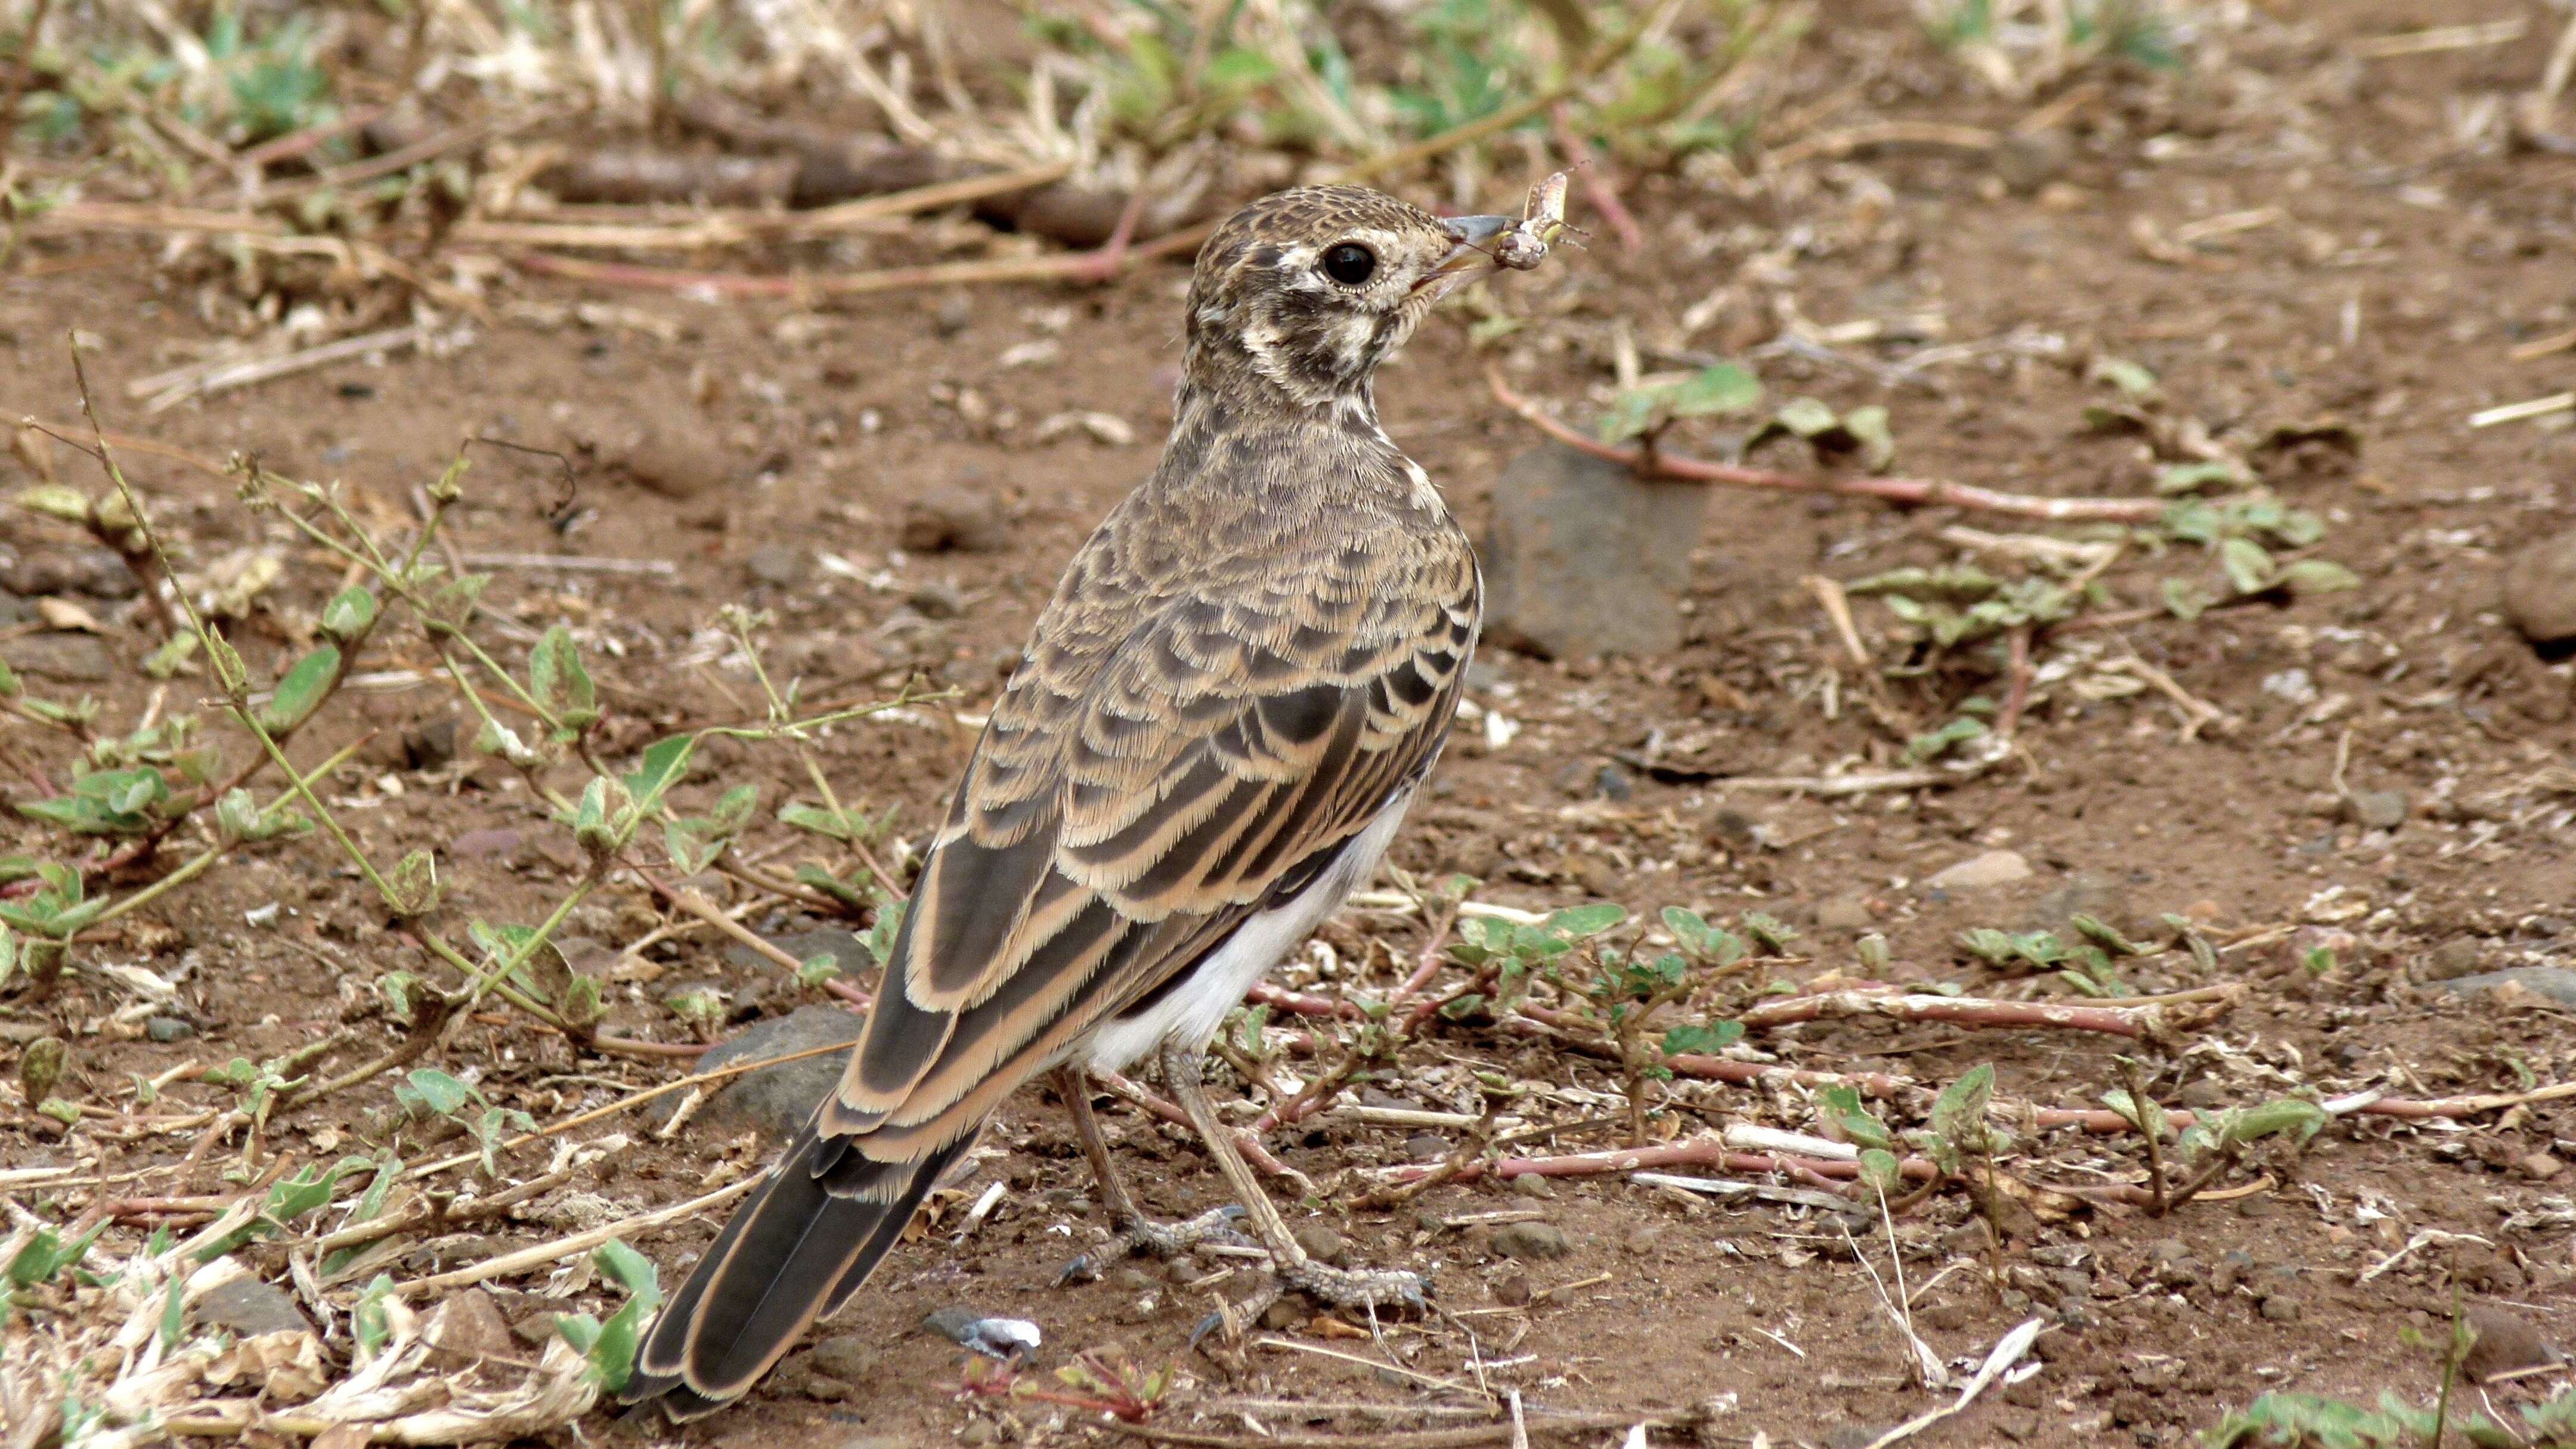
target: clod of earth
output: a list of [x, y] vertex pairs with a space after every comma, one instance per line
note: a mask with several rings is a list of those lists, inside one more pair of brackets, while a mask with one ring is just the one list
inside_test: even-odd
[[2025, 858], [2016, 851], [2000, 849], [1982, 853], [1956, 863], [1937, 872], [1922, 882], [1927, 889], [1942, 890], [1982, 889], [2024, 880], [2032, 876], [2032, 869]]
[[[827, 1053], [752, 1071], [730, 1083], [706, 1102], [697, 1121], [720, 1132], [756, 1129], [769, 1141], [783, 1140], [801, 1128], [837, 1082], [845, 1065], [843, 1055]], [[816, 1047], [856, 1042], [864, 1023], [862, 1017], [833, 1005], [808, 1005], [782, 1017], [760, 1023], [706, 1053], [697, 1066], [701, 1073], [739, 1062], [764, 1060]], [[668, 1121], [681, 1098], [667, 1095], [646, 1109], [657, 1124]]]
[[2576, 531], [2568, 531], [2530, 545], [2516, 554], [2506, 568], [2502, 585], [2502, 601], [2506, 614], [2526, 638], [2536, 644], [2552, 644], [2576, 638]]

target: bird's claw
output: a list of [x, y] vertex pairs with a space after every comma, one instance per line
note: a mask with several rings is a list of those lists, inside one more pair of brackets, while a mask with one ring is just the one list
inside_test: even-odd
[[1246, 1247], [1254, 1244], [1234, 1226], [1245, 1215], [1242, 1206], [1230, 1204], [1179, 1223], [1163, 1224], [1140, 1218], [1123, 1225], [1109, 1242], [1068, 1262], [1058, 1275], [1057, 1286], [1097, 1280], [1109, 1264], [1141, 1252], [1165, 1259], [1176, 1258], [1207, 1242]]
[[1276, 1269], [1256, 1291], [1241, 1301], [1221, 1304], [1194, 1327], [1188, 1342], [1194, 1347], [1211, 1332], [1221, 1332], [1226, 1342], [1236, 1342], [1291, 1288], [1331, 1307], [1364, 1312], [1373, 1319], [1381, 1309], [1428, 1313], [1430, 1285], [1423, 1275], [1401, 1270], [1336, 1268], [1308, 1260]]

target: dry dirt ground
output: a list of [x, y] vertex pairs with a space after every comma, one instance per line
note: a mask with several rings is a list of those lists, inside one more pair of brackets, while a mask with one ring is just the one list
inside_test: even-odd
[[[1651, 354], [1707, 298], [1683, 350], [1755, 355], [1772, 391], [1888, 407], [1904, 471], [2041, 494], [2145, 494], [2138, 438], [2085, 427], [2097, 352], [2152, 369], [2168, 411], [2240, 437], [2332, 417], [2359, 441], [2264, 454], [2266, 481], [2331, 524], [2316, 552], [2356, 571], [2359, 589], [2046, 638], [2041, 680], [2012, 760], [1956, 788], [1839, 798], [1728, 789], [1723, 780], [1889, 761], [1892, 742], [1804, 579], [1955, 560], [1944, 527], [2024, 532], [2015, 521], [1842, 498], [1709, 489], [1678, 652], [1641, 660], [1482, 655], [1472, 697], [1519, 733], [1466, 725], [1393, 861], [1419, 878], [1475, 874], [1481, 899], [1541, 910], [1588, 900], [1772, 913], [1803, 932], [1782, 981], [1855, 974], [1854, 939], [1884, 933], [1895, 978], [2017, 993], [1957, 950], [1962, 929], [2061, 923], [2071, 903], [2140, 932], [2187, 912], [2229, 943], [2213, 976], [2170, 954], [2132, 973], [2141, 993], [2241, 981], [2250, 989], [2184, 1059], [2148, 1054], [2168, 1101], [2254, 1100], [2292, 1083], [2430, 1098], [2576, 1076], [2566, 1011], [2532, 996], [2449, 996], [2438, 977], [2576, 962], [2576, 831], [2569, 823], [2570, 663], [2537, 655], [2497, 614], [2499, 556], [2576, 523], [2568, 416], [2470, 429], [2471, 413], [2565, 387], [2576, 352], [2515, 360], [2515, 345], [2575, 325], [2576, 160], [2455, 142], [2462, 112], [2533, 84], [2546, 47], [2525, 42], [2364, 61], [2352, 37], [2522, 14], [2515, 6], [2379, 0], [2250, 30], [2224, 72], [2183, 79], [2106, 75], [2039, 140], [1994, 151], [1868, 148], [1740, 196], [1709, 178], [1626, 181], [1649, 245], [1597, 244], [1495, 292], [1529, 327], [1478, 353], [1463, 309], [1431, 322], [1381, 387], [1389, 426], [1479, 527], [1498, 471], [1534, 439], [1482, 386], [1489, 358], [1527, 395], [1577, 403], [1608, 383], [1622, 326]], [[452, 356], [361, 359], [147, 417], [124, 388], [207, 338], [186, 281], [138, 246], [28, 252], [0, 287], [9, 416], [77, 417], [60, 339], [81, 329], [109, 424], [205, 460], [250, 450], [281, 473], [341, 479], [389, 530], [466, 435], [554, 447], [651, 422], [698, 443], [559, 483], [547, 461], [478, 449], [455, 536], [466, 551], [668, 560], [668, 576], [503, 566], [485, 602], [512, 658], [548, 623], [582, 631], [622, 749], [680, 727], [757, 715], [757, 688], [710, 623], [727, 602], [772, 612], [767, 657], [813, 701], [879, 698], [918, 673], [956, 696], [819, 742], [835, 788], [920, 838], [1031, 618], [1084, 530], [1151, 464], [1176, 360], [1176, 264], [1087, 290], [1023, 287], [857, 299], [825, 309], [517, 282]], [[1715, 1400], [1712, 1440], [1853, 1445], [1929, 1406], [1837, 1216], [1767, 1205], [1704, 1207], [1609, 1176], [1440, 1188], [1397, 1211], [1351, 1211], [1355, 1172], [1444, 1148], [1330, 1118], [1273, 1144], [1324, 1191], [1299, 1207], [1370, 1261], [1427, 1270], [1456, 1319], [1389, 1329], [1412, 1378], [1286, 1349], [1185, 1346], [1206, 1302], [1152, 1264], [1062, 1289], [1053, 1270], [1093, 1234], [1088, 1181], [1057, 1107], [1031, 1091], [1008, 1105], [963, 1193], [1010, 1191], [953, 1247], [954, 1214], [896, 1257], [836, 1324], [831, 1361], [794, 1360], [740, 1408], [688, 1430], [593, 1420], [584, 1432], [647, 1443], [1065, 1442], [1092, 1418], [1043, 1401], [960, 1397], [964, 1353], [915, 1325], [953, 1304], [1037, 1321], [1044, 1368], [1110, 1344], [1207, 1392], [1395, 1402], [1453, 1397], [1478, 1375], [1552, 1406], [1649, 1411]], [[2111, 1205], [2023, 1221], [1993, 1250], [1955, 1192], [1902, 1221], [1919, 1330], [1944, 1355], [1974, 1355], [2036, 1312], [2042, 1370], [1924, 1434], [1929, 1443], [2175, 1444], [2263, 1390], [2430, 1396], [2439, 1367], [2404, 1331], [2439, 1337], [2462, 1293], [2565, 1337], [2576, 1322], [2575, 1223], [2505, 1232], [2506, 1215], [2564, 1201], [2576, 1119], [2550, 1102], [2456, 1122], [2344, 1117], [2250, 1193], [2159, 1218]], [[64, 1095], [116, 1102], [132, 1075], [283, 1052], [359, 1014], [368, 977], [417, 962], [323, 840], [303, 838], [179, 890], [100, 947], [187, 973], [179, 1041], [76, 1035]], [[438, 849], [450, 915], [518, 919], [558, 897], [574, 848], [498, 765], [447, 747], [455, 701], [436, 684], [359, 692], [298, 754], [379, 732], [329, 789], [375, 855]], [[1857, 1021], [1769, 1032], [1758, 1043], [1793, 1064], [1945, 1082], [1990, 1061], [2006, 1098], [2091, 1107], [2133, 1042], [2094, 1034]], [[1799, 63], [1823, 131], [1887, 119], [2012, 128], [2026, 111], [1978, 93], [1904, 24], [1838, 4]], [[455, 1035], [447, 1062], [544, 1120], [681, 1068], [599, 1058], [498, 1015]], [[1617, 1090], [1600, 1063], [1465, 1028], [1432, 1032], [1369, 1101], [1473, 1111], [1476, 1065], [1595, 1094]], [[737, 1026], [822, 997], [697, 935], [611, 991], [609, 1023], [633, 1036], [688, 1040], [660, 1002], [682, 984], [721, 986]], [[135, 671], [150, 625], [99, 600], [104, 651], [46, 632], [24, 604], [0, 647], [43, 690], [91, 690], [129, 720], [157, 687]], [[199, 558], [289, 539], [204, 470], [133, 448], [128, 464]], [[644, 1138], [596, 1188], [627, 1211], [680, 1200], [761, 1150], [702, 1130], [657, 1142]], [[1418, 920], [1354, 910], [1288, 973], [1309, 990], [1390, 977], [1423, 947]], [[1188, 1214], [1218, 1202], [1221, 1183], [1180, 1136], [1120, 1107], [1109, 1121], [1155, 1209]], [[323, 1159], [375, 1139], [392, 1096], [382, 1082], [287, 1113], [262, 1148]], [[188, 1139], [59, 1138], [22, 1113], [0, 1129], [12, 1165], [96, 1155], [110, 1173], [179, 1161]], [[291, 657], [283, 617], [319, 606], [337, 573], [290, 547], [288, 576], [240, 635], [256, 671]], [[1658, 1131], [1810, 1119], [1753, 1091], [1690, 1082]], [[1888, 685], [1890, 709], [1929, 723], [1970, 686], [2001, 694], [1990, 650]], [[118, 1003], [77, 976], [52, 1001], [0, 1000], [12, 1041], [97, 1020]], [[2194, 734], [2158, 689], [2092, 699], [2076, 686], [2133, 656], [2229, 718]], [[771, 806], [808, 787], [785, 751], [725, 749], [693, 791], [756, 779]], [[2135, 1151], [2049, 1133], [2024, 1143], [2046, 1175], [2141, 1173]], [[1572, 1251], [1524, 1261], [1450, 1219], [1535, 1212]], [[662, 919], [640, 890], [580, 910], [572, 934], [615, 946]], [[532, 1221], [420, 1248], [408, 1272], [566, 1230]], [[1941, 868], [2008, 848], [2032, 874], [1990, 888], [1928, 889]], [[1790, 312], [1814, 327], [1856, 323], [1830, 360], [1761, 348]], [[703, 1216], [638, 1235], [670, 1279], [715, 1231]], [[2154, 604], [2160, 562], [2133, 555], [2106, 577], [2117, 608]], [[902, 547], [927, 498], [969, 525], [939, 546]], [[1068, 410], [1120, 419], [1132, 443], [1039, 428]], [[2339, 930], [2333, 971], [2302, 966], [2289, 926]], [[0, 536], [22, 561], [70, 537], [16, 516]], [[512, 1319], [545, 1307], [542, 1273], [493, 1285]], [[1860, 625], [1883, 663], [1904, 656], [1893, 620], [1864, 600]], [[215, 1193], [225, 1150], [150, 1189]], [[763, 826], [752, 847], [784, 868], [813, 844]], [[2192, 223], [2250, 213], [2253, 223], [2186, 246]], [[67, 753], [19, 728], [11, 751], [59, 765]], [[1287, 1337], [1375, 1353], [1301, 1319]], [[1521, 1151], [1608, 1146], [1616, 1125]], [[1900, 376], [1917, 351], [1992, 343]], [[424, 663], [396, 642], [368, 670]]]

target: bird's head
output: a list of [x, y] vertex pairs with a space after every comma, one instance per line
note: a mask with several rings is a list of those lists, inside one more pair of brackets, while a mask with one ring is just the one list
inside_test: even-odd
[[1418, 207], [1364, 187], [1333, 185], [1295, 188], [1253, 201], [1234, 215], [1207, 241], [1198, 258], [1188, 301], [1185, 382], [1206, 389], [1248, 389], [1305, 408], [1367, 403], [1369, 382], [1377, 367], [1405, 341], [1436, 301], [1464, 278], [1488, 267], [1484, 248], [1518, 221], [1501, 215], [1441, 219]]

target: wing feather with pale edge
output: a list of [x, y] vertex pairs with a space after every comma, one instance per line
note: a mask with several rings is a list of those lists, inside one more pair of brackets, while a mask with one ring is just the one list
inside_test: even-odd
[[[994, 713], [917, 886], [878, 1004], [837, 1093], [824, 1103], [815, 1128], [841, 1145], [816, 1166], [826, 1171], [847, 1151], [873, 1162], [910, 1162], [954, 1141], [1095, 1027], [1192, 965], [1278, 892], [1361, 833], [1397, 791], [1428, 767], [1453, 715], [1476, 628], [1478, 577], [1464, 539], [1448, 528], [1269, 559], [1261, 575], [1199, 580], [1187, 591], [1139, 599], [1095, 553], [1115, 552], [1114, 540], [1086, 548]], [[1135, 628], [1106, 649], [1086, 613], [1121, 605]]]

